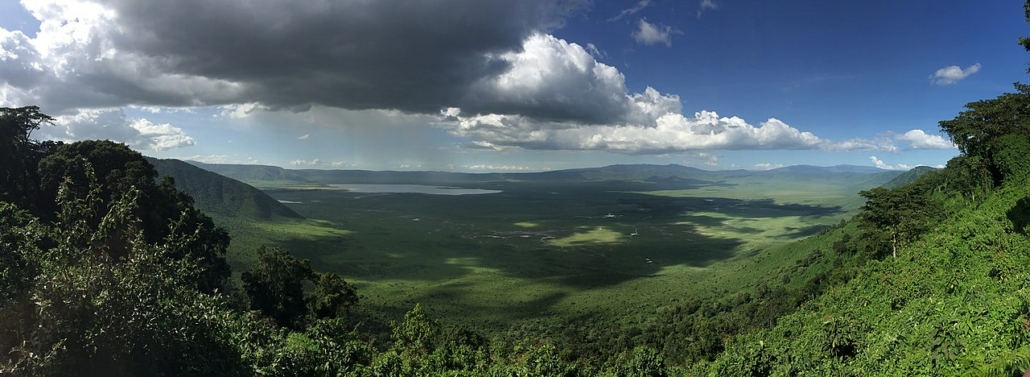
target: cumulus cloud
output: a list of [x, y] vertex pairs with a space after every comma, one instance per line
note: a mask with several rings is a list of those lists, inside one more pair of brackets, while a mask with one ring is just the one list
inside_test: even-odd
[[514, 146], [526, 149], [547, 150], [604, 150], [632, 154], [659, 154], [701, 150], [760, 149], [817, 149], [825, 142], [811, 133], [798, 130], [774, 118], [770, 119], [756, 127], [737, 117], [720, 117], [716, 112], [702, 111], [689, 118], [677, 113], [668, 112], [658, 117], [652, 125], [580, 125], [576, 126], [543, 124], [518, 116], [489, 115], [462, 117], [451, 131], [455, 135], [488, 142], [492, 145]]
[[957, 66], [950, 66], [939, 69], [932, 75], [929, 77], [932, 83], [939, 85], [950, 85], [964, 79], [973, 74], [978, 72], [981, 68], [981, 64], [977, 63], [964, 69]]
[[503, 74], [482, 80], [475, 86], [460, 108], [461, 113], [484, 114], [495, 114], [503, 116], [516, 116], [541, 121], [576, 123], [605, 124], [652, 121], [655, 116], [680, 110], [679, 96], [663, 95], [652, 89], [638, 94], [628, 94], [623, 74], [616, 68], [596, 61], [586, 49], [579, 45], [545, 34], [536, 34], [525, 40], [521, 52], [509, 52], [498, 55], [497, 59], [506, 62], [511, 68]]
[[681, 33], [670, 26], [659, 24], [653, 24], [648, 22], [644, 19], [640, 19], [638, 23], [638, 29], [632, 33], [632, 36], [638, 43], [649, 46], [661, 43], [670, 48], [672, 44], [671, 35]]
[[473, 83], [506, 71], [508, 65], [492, 57], [506, 51], [517, 51], [528, 36], [558, 27], [569, 12], [580, 7], [585, 0], [468, 1], [416, 2], [400, 7], [388, 2], [342, 1], [338, 2], [261, 0], [240, 2], [193, 0], [158, 2], [142, 0], [35, 0], [22, 3], [42, 25], [34, 38], [17, 31], [0, 31], [0, 99], [7, 103], [36, 103], [52, 114], [72, 109], [144, 105], [176, 107], [239, 104], [254, 102], [278, 109], [302, 109], [313, 104], [353, 109], [397, 109], [408, 112], [430, 113], [459, 100]]
[[913, 149], [952, 149], [957, 147], [950, 141], [945, 139], [939, 135], [931, 135], [919, 129], [914, 129], [896, 137], [899, 139], [908, 142]]
[[[299, 0], [290, 3], [277, 0], [231, 1], [186, 0], [171, 2], [136, 0], [32, 0], [23, 4], [41, 24], [35, 36], [0, 29], [0, 106], [35, 104], [63, 119], [55, 139], [109, 138], [145, 149], [159, 150], [190, 145], [195, 141], [179, 128], [126, 117], [122, 110], [96, 110], [131, 106], [138, 108], [217, 106], [220, 118], [237, 119], [260, 117], [339, 125], [352, 130], [401, 124], [434, 124], [468, 140], [468, 148], [502, 150], [506, 148], [600, 150], [637, 154], [723, 149], [886, 149], [885, 145], [857, 140], [834, 143], [771, 118], [757, 125], [706, 111], [684, 116], [679, 96], [648, 87], [640, 93], [628, 91], [622, 71], [596, 60], [605, 53], [595, 46], [570, 43], [547, 33], [588, 0], [446, 0], [412, 3], [400, 8], [389, 2]], [[671, 46], [674, 28], [640, 19], [633, 37], [642, 44]], [[622, 18], [649, 6], [649, 0], [638, 1]], [[701, 1], [701, 9], [714, 9], [715, 2]]]
[[56, 117], [54, 123], [56, 127], [44, 127], [37, 136], [42, 138], [67, 141], [89, 139], [97, 139], [110, 140], [126, 144], [134, 149], [160, 151], [195, 145], [195, 141], [181, 129], [168, 124], [156, 124], [144, 118], [136, 118], [128, 117], [122, 109], [113, 110], [85, 110], [73, 115], [64, 115]]
[[[921, 166], [926, 166], [928, 165], [920, 164], [914, 165], [902, 164], [890, 165], [874, 156], [870, 156], [870, 160], [873, 162], [874, 166], [881, 169], [890, 170], [909, 170], [916, 167]], [[938, 168], [944, 168], [944, 165], [937, 165], [933, 167]]]

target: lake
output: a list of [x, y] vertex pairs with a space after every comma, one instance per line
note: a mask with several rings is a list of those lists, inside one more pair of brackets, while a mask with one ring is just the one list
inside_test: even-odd
[[330, 184], [330, 186], [358, 193], [411, 193], [435, 195], [471, 195], [492, 194], [503, 192], [499, 190], [474, 189], [450, 187], [412, 184]]

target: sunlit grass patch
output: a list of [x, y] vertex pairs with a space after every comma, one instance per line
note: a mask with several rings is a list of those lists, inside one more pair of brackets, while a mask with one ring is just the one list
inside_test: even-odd
[[539, 223], [531, 222], [517, 222], [512, 225], [523, 228], [535, 228], [540, 226], [540, 224]]
[[307, 219], [307, 220], [284, 222], [276, 222], [272, 223], [264, 222], [255, 222], [251, 224], [259, 231], [276, 235], [276, 237], [285, 237], [291, 239], [297, 239], [312, 240], [329, 237], [340, 237], [352, 235], [352, 231], [333, 227], [333, 223], [328, 221]]
[[605, 244], [614, 244], [623, 242], [623, 234], [603, 227], [598, 227], [592, 230], [573, 234], [567, 237], [550, 240], [546, 243], [556, 246], [564, 247], [581, 246]]
[[769, 244], [798, 239], [811, 235], [822, 229], [826, 225], [806, 225], [802, 216], [758, 217], [735, 217], [719, 212], [696, 212], [684, 217], [684, 221], [675, 222], [676, 225], [693, 227], [695, 232], [706, 237], [730, 239], [738, 239], [753, 243]]

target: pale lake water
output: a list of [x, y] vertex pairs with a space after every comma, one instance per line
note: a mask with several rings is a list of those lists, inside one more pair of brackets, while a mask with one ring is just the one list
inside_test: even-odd
[[435, 195], [471, 195], [492, 194], [503, 192], [499, 190], [474, 189], [450, 187], [422, 185], [414, 184], [330, 184], [330, 186], [358, 193], [413, 193]]

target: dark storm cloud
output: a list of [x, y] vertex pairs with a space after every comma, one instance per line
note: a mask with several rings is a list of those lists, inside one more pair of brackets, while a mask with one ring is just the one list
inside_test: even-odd
[[[523, 40], [534, 33], [556, 27], [579, 2], [544, 0], [516, 1], [453, 0], [381, 1], [292, 1], [270, 0], [234, 1], [186, 0], [179, 1], [103, 0], [101, 6], [114, 11], [116, 17], [92, 23], [90, 37], [77, 51], [62, 51], [78, 74], [63, 79], [88, 87], [92, 95], [78, 95], [85, 106], [137, 104], [180, 106], [258, 102], [274, 108], [303, 108], [315, 104], [351, 109], [397, 109], [408, 112], [435, 113], [445, 106], [457, 105], [473, 83], [508, 70], [509, 63], [496, 57], [501, 53], [520, 50]], [[63, 98], [70, 93], [50, 93], [47, 99], [59, 106], [74, 106]], [[111, 49], [116, 52], [109, 57], [123, 61], [104, 64], [93, 59]], [[34, 93], [47, 94], [47, 89], [36, 87]]]

